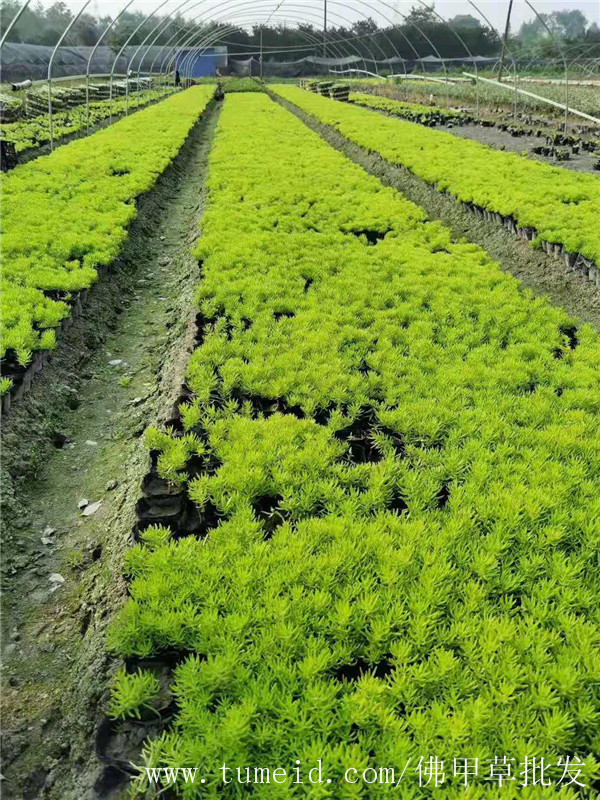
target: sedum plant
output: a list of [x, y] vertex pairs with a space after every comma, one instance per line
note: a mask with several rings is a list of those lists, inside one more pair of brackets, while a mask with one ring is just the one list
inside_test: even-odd
[[[3, 139], [13, 142], [18, 153], [44, 145], [50, 140], [48, 116], [45, 114], [38, 117], [0, 124], [0, 135]], [[82, 105], [65, 111], [58, 111], [53, 114], [53, 140], [57, 141], [87, 128], [88, 121], [86, 107]], [[109, 100], [101, 100], [90, 103], [90, 125], [93, 126], [111, 116], [117, 117], [125, 111], [126, 103], [124, 99], [113, 98], [112, 105]], [[127, 103], [129, 111], [142, 108], [150, 103], [166, 97], [173, 92], [173, 86], [136, 93], [132, 93]]]
[[[264, 94], [227, 96], [210, 159], [209, 202], [197, 251], [204, 275], [196, 297], [204, 321], [203, 341], [191, 356], [186, 379], [194, 397], [182, 407], [183, 433], [152, 431], [148, 446], [178, 456], [173, 468], [201, 514], [214, 505], [216, 522], [204, 538], [171, 539], [165, 531], [148, 533], [125, 560], [131, 596], [110, 630], [109, 645], [119, 655], [146, 657], [172, 649], [182, 654], [172, 682], [178, 712], [171, 728], [145, 746], [146, 766], [199, 766], [209, 777], [215, 765], [322, 763], [330, 797], [384, 797], [390, 787], [354, 787], [342, 782], [348, 767], [402, 766], [433, 753], [441, 759], [545, 756], [555, 782], [559, 757], [576, 754], [585, 764], [580, 778], [590, 787], [597, 776], [600, 667], [598, 540], [600, 460], [600, 340], [596, 332], [524, 290], [476, 245], [453, 242], [447, 229], [344, 158]], [[250, 787], [180, 784], [173, 790], [182, 796], [241, 797]], [[482, 780], [470, 794], [496, 799], [499, 789]], [[448, 777], [443, 796], [465, 797], [465, 787]], [[398, 796], [426, 797], [413, 778]], [[202, 443], [202, 471], [188, 442], [190, 434]], [[523, 797], [522, 786], [502, 786], [502, 798]], [[297, 788], [288, 783], [271, 796], [294, 797]], [[548, 797], [534, 786], [529, 798]]]
[[136, 215], [135, 198], [150, 189], [179, 151], [189, 132], [211, 99], [214, 88], [206, 86], [192, 88], [169, 98], [163, 103], [144, 110], [86, 138], [69, 144], [0, 176], [2, 200], [1, 244], [2, 250], [1, 357], [13, 352], [20, 364], [27, 365], [33, 351], [52, 349], [55, 344], [54, 330], [68, 313], [67, 300], [76, 292], [91, 286], [97, 279], [98, 271], [110, 264], [118, 254], [127, 237], [127, 228]]
[[494, 150], [478, 142], [458, 138], [447, 132], [425, 129], [416, 123], [373, 114], [366, 108], [340, 103], [289, 85], [271, 86], [277, 94], [337, 130], [353, 142], [380, 155], [390, 163], [402, 165], [429, 183], [461, 200], [500, 214], [513, 217], [519, 226], [534, 228], [542, 240], [563, 245], [568, 252], [580, 254], [600, 264], [600, 235], [597, 222], [600, 212], [600, 180], [596, 175], [577, 173], [526, 159], [519, 155]]
[[109, 715], [114, 719], [124, 719], [133, 717], [140, 719], [142, 710], [156, 711], [153, 704], [160, 696], [160, 684], [156, 676], [148, 671], [139, 669], [134, 673], [129, 673], [124, 669], [120, 669], [116, 675], [111, 690], [111, 697], [109, 703]]

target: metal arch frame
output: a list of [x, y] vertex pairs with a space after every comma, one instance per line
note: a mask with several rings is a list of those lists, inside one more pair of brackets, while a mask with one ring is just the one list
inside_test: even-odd
[[[478, 67], [473, 55], [461, 36], [455, 31], [451, 24], [435, 11], [433, 4], [429, 6], [422, 0], [417, 0], [425, 9], [429, 10], [447, 27], [460, 43], [471, 60], [474, 66], [475, 74], [478, 75]], [[479, 100], [479, 91], [478, 80], [476, 83], [476, 96], [477, 118], [479, 118], [479, 109], [480, 105]], [[448, 78], [444, 60], [442, 58], [445, 74], [446, 82], [448, 82]], [[448, 101], [448, 107], [450, 104]]]
[[[192, 37], [188, 37], [187, 41], [181, 43], [178, 50], [171, 58], [166, 71], [169, 71], [172, 62], [177, 56], [181, 49], [193, 48], [186, 55], [182, 64], [203, 49], [218, 40], [223, 33], [223, 29], [217, 29], [209, 32], [205, 31], [200, 32], [196, 31]], [[302, 16], [301, 14], [287, 15], [288, 18], [298, 21], [309, 21], [312, 25], [311, 18], [314, 17], [320, 19], [316, 12], [312, 14], [313, 9], [311, 9], [311, 14]], [[254, 13], [256, 6], [254, 8], [237, 14], [235, 18], [245, 17]], [[343, 54], [343, 51], [337, 42], [330, 44]], [[334, 11], [334, 15], [341, 20], [348, 21], [345, 17]], [[261, 14], [273, 13], [268, 6], [265, 10], [261, 8]], [[205, 39], [199, 43], [194, 41], [199, 35], [203, 35]], [[221, 21], [212, 17], [208, 21], [213, 24]], [[303, 36], [313, 38], [313, 35], [303, 30]], [[364, 61], [364, 57], [354, 48], [359, 59]], [[320, 45], [320, 41], [314, 37], [316, 46]], [[229, 14], [229, 9], [222, 13]], [[247, 5], [250, 3], [242, 3], [238, 5]], [[296, 11], [297, 5], [294, 5], [294, 12]], [[227, 4], [221, 3], [220, 6]], [[235, 6], [233, 10], [235, 13]]]
[[[178, 30], [172, 35], [166, 43], [160, 46], [158, 52], [154, 57], [150, 65], [149, 72], [150, 75], [154, 74], [153, 71], [154, 65], [156, 61], [164, 49], [164, 48], [169, 46], [173, 40], [177, 38], [177, 36], [182, 35], [182, 30]], [[159, 84], [160, 82], [160, 77], [162, 74], [162, 70], [159, 70]], [[174, 21], [178, 21], [178, 17]], [[198, 18], [196, 17], [193, 21]]]
[[[328, 39], [328, 43], [338, 44], [340, 46], [359, 40], [374, 38], [379, 33], [386, 32], [381, 30], [373, 34], [363, 34], [350, 36], [342, 38]], [[280, 53], [291, 51], [313, 50], [312, 45], [284, 45], [280, 46], [274, 45], [268, 45], [264, 47], [265, 50]], [[235, 44], [224, 39], [222, 44]], [[397, 53], [397, 50], [391, 40], [390, 42]], [[298, 31], [298, 33], [306, 33], [306, 31]], [[319, 43], [322, 48], [322, 39]], [[380, 49], [384, 52], [381, 46]], [[236, 53], [235, 55], [240, 55]]]
[[[217, 41], [223, 33], [223, 27], [213, 31], [200, 43], [196, 43], [186, 56], [191, 62], [191, 58], [199, 53], [201, 54], [203, 49]], [[316, 52], [323, 43], [315, 35], [306, 31], [302, 31], [303, 36], [313, 43], [312, 49]], [[292, 19], [297, 22], [307, 22], [307, 17], [296, 14], [290, 15], [288, 13], [287, 18]], [[341, 57], [344, 57], [344, 51], [340, 49], [337, 44], [332, 44], [332, 49], [339, 53]], [[244, 17], [254, 12], [249, 9], [247, 12], [243, 12]], [[357, 55], [359, 59], [364, 58], [357, 50]], [[267, 9], [265, 11], [261, 13], [267, 13]]]
[[[215, 32], [209, 32], [205, 30], [200, 31], [196, 30], [191, 33], [188, 32], [183, 42], [180, 41], [171, 47], [169, 55], [175, 50], [179, 50], [185, 47], [189, 47], [193, 42], [197, 50], [198, 46], [194, 41], [200, 36], [212, 36]], [[212, 12], [228, 3], [228, 0], [225, 2], [206, 10]], [[346, 22], [351, 22], [336, 11], [335, 13], [336, 17], [345, 21]], [[173, 59], [172, 54], [171, 56], [167, 65], [167, 75], [170, 70]], [[211, 17], [205, 17], [205, 21], [215, 23], [215, 15]], [[242, 6], [251, 5], [251, 1], [244, 3], [239, 3], [238, 8], [241, 4]], [[193, 19], [194, 23], [203, 14], [199, 14]], [[364, 60], [364, 56], [357, 52], [358, 57]], [[166, 59], [163, 59], [161, 66], [161, 72], [164, 65]], [[250, 8], [247, 13], [253, 13]], [[235, 12], [237, 6], [234, 6], [233, 11]], [[300, 15], [299, 19], [303, 19]]]
[[[210, 46], [214, 41], [218, 41], [220, 35], [235, 30], [237, 26], [232, 24], [230, 25], [223, 24], [218, 30], [209, 30], [208, 27], [201, 31], [195, 30], [192, 36], [188, 30], [183, 41], [179, 41], [172, 45], [161, 63], [160, 68], [162, 75], [162, 69], [165, 68], [165, 77], [169, 74], [173, 61], [176, 57], [183, 47], [187, 47], [196, 38], [201, 36], [205, 37], [200, 44], [200, 48]], [[310, 34], [303, 31], [302, 34], [311, 43]], [[195, 49], [198, 49], [198, 45], [194, 42]], [[310, 48], [316, 47], [316, 43]], [[302, 18], [298, 17], [299, 21]]]
[[[203, 49], [218, 41], [223, 33], [223, 27], [210, 33], [201, 43], [195, 43], [192, 49], [186, 55], [184, 60], [189, 59], [191, 65], [192, 58], [201, 53]], [[322, 43], [315, 35], [306, 31], [302, 31], [302, 35], [312, 42], [311, 49], [317, 52]], [[287, 19], [292, 19], [297, 22], [307, 22], [307, 17], [294, 14], [286, 14]], [[339, 54], [343, 59], [344, 55], [344, 51], [339, 47], [337, 43], [331, 43], [331, 49]], [[364, 60], [364, 57], [356, 50], [357, 57]], [[242, 15], [244, 16], [254, 13], [249, 10]], [[267, 13], [268, 9], [263, 12], [261, 13]], [[317, 16], [315, 11], [315, 17]]]
[[[390, 27], [395, 29], [406, 42], [415, 55], [417, 60], [421, 63], [423, 70], [425, 70], [424, 63], [420, 54], [412, 42], [401, 28], [378, 9], [367, 4], [367, 7], [379, 14], [390, 24]], [[431, 45], [437, 53], [436, 49], [425, 34], [416, 23], [407, 23], [415, 28]], [[407, 75], [405, 61], [402, 57], [393, 43], [392, 45], [398, 57], [402, 59], [402, 64], [405, 76]], [[407, 18], [402, 12], [393, 8], [386, 3], [380, 3], [400, 15], [405, 22]], [[381, 0], [374, 0], [377, 2], [381, 2]], [[389, 42], [389, 37], [387, 37]]]
[[31, 2], [31, 0], [27, 0], [24, 4], [17, 12], [9, 24], [2, 37], [0, 40], [0, 51], [6, 40], [9, 34]]
[[[598, 76], [598, 70], [593, 68], [585, 63], [581, 63], [580, 59], [584, 59], [589, 60], [585, 53], [593, 48], [597, 47], [597, 43], [592, 44], [587, 44], [583, 46], [583, 49], [580, 49], [578, 53], [569, 63], [570, 67], [578, 62], [582, 70], [590, 75]], [[596, 58], [592, 58], [592, 63], [597, 64], [600, 59]], [[577, 46], [578, 45], [573, 45], [573, 51]]]
[[169, 0], [161, 0], [158, 6], [140, 22], [124, 43], [115, 57], [111, 69], [109, 87], [109, 125], [112, 121], [112, 109], [113, 91], [114, 73], [118, 60], [132, 39], [148, 20], [152, 18]]
[[[515, 88], [513, 104], [513, 120], [516, 124], [516, 119], [518, 96], [518, 78], [516, 64], [512, 51], [507, 45], [505, 48], [505, 55], [507, 54], [512, 63], [514, 80], [514, 90]], [[469, 4], [473, 7], [499, 39], [502, 43], [503, 38], [499, 30], [491, 23], [487, 17], [478, 7], [473, 0], [468, 0]], [[479, 79], [478, 70], [476, 69], [475, 73], [477, 77], [476, 80], [476, 88], [479, 84]], [[477, 90], [477, 98], [479, 98], [479, 94]]]
[[[183, 2], [173, 10], [169, 14], [166, 18], [159, 18], [159, 20], [152, 30], [147, 35], [138, 46], [126, 66], [126, 73], [129, 74], [134, 60], [140, 50], [157, 29], [164, 25], [165, 22], [167, 22], [166, 28], [174, 21], [171, 17], [187, 4], [191, 0], [183, 0]], [[126, 83], [125, 106], [125, 115], [128, 116], [129, 83], [128, 79]], [[139, 87], [139, 70], [138, 68], [137, 78]], [[159, 31], [157, 38], [161, 35], [162, 31]]]
[[[137, 76], [138, 82], [140, 77], [140, 73], [144, 62], [151, 48], [155, 45], [156, 41], [160, 38], [171, 25], [179, 20], [179, 17], [173, 16], [172, 15], [177, 13], [182, 7], [182, 6], [187, 4], [191, 0], [185, 0], [182, 4], [175, 9], [167, 19], [171, 18], [167, 25], [166, 25], [159, 31], [157, 35], [148, 46], [141, 57], [138, 67]], [[153, 59], [151, 66], [153, 66], [155, 60], [158, 55]], [[150, 75], [153, 73], [150, 69]], [[189, 7], [186, 11], [190, 11]], [[171, 41], [172, 37], [167, 41]]]
[[[171, 46], [169, 52], [172, 52], [175, 47], [181, 46], [177, 43], [171, 45], [172, 41], [179, 34], [175, 33], [169, 40], [165, 45], [162, 45], [159, 51], [154, 58], [150, 66], [150, 74], [153, 74], [154, 65], [157, 59], [163, 51], [165, 47]], [[408, 37], [404, 33], [401, 29], [383, 15], [390, 24], [390, 27], [398, 28], [398, 31], [401, 35], [406, 41], [415, 54], [418, 60], [422, 60], [419, 54]], [[406, 68], [403, 60], [394, 44], [386, 33], [385, 35], [392, 48], [401, 59], [402, 65], [406, 75]], [[165, 64], [166, 56], [161, 63], [160, 67], [159, 74], [162, 74], [162, 70]], [[337, 40], [340, 44], [340, 46], [348, 44], [348, 40], [342, 40]], [[194, 17], [192, 21], [195, 22], [201, 14]], [[358, 53], [359, 57], [360, 57], [364, 60], [364, 56]], [[363, 37], [352, 37], [355, 38], [368, 38], [368, 36]], [[373, 7], [369, 7], [373, 10], [377, 11], [377, 9], [373, 9]], [[380, 49], [384, 52], [382, 48], [380, 45]], [[336, 15], [341, 18], [341, 15]], [[419, 31], [420, 29], [416, 26]], [[363, 16], [367, 16], [363, 14]]]
[[[283, 5], [284, 0], [279, 0], [278, 4], [273, 10], [267, 19], [265, 23], [261, 23], [260, 28], [260, 54], [259, 56], [260, 72], [259, 76], [262, 81], [263, 77], [263, 30], [265, 26], [268, 26], [273, 16], [279, 9]], [[325, 6], [325, 21], [326, 19], [326, 4]], [[250, 64], [252, 63], [250, 60]], [[325, 32], [324, 35], [325, 38]]]
[[[395, 29], [406, 42], [416, 56], [416, 60], [420, 62], [424, 72], [425, 70], [424, 63], [422, 57], [406, 34], [402, 29], [400, 25], [398, 25], [377, 7], [372, 6], [368, 3], [362, 2], [361, 4], [378, 14], [389, 24], [390, 28]], [[440, 59], [444, 70], [446, 74], [445, 62], [434, 43], [429, 38], [425, 32], [414, 22], [410, 21], [408, 25], [414, 28], [427, 42]], [[378, 3], [401, 17], [406, 24], [407, 16], [391, 5], [383, 0], [374, 0]], [[399, 58], [402, 58], [392, 41], [387, 37]], [[405, 75], [407, 74], [405, 65], [403, 60], [403, 66]], [[423, 3], [427, 9], [428, 7]]]
[[[444, 60], [437, 48], [427, 35], [415, 22], [411, 21], [407, 22], [407, 16], [387, 3], [382, 0], [374, 0], [399, 15], [403, 20], [405, 25], [407, 24], [415, 29], [428, 44], [441, 60], [446, 79], [447, 81], [447, 72]], [[425, 69], [423, 58], [408, 37], [404, 32], [401, 27], [388, 18], [385, 14], [381, 14], [379, 10], [375, 9], [402, 37], [416, 55], [416, 60], [420, 62], [423, 73]], [[407, 76], [405, 64], [403, 64], [405, 76]], [[426, 5], [425, 8], [430, 9]]]
[[52, 152], [54, 147], [53, 136], [53, 119], [52, 96], [52, 77], [51, 73], [54, 59], [58, 49], [83, 12], [92, 0], [86, 0], [75, 16], [71, 19], [63, 32], [59, 38], [52, 52], [48, 65], [47, 79], [48, 85], [48, 115], [50, 152]]
[[[363, 2], [361, 5], [366, 7], [383, 17], [389, 24], [393, 28], [397, 28], [399, 33], [406, 41], [415, 54], [417, 58], [422, 63], [420, 55], [410, 40], [402, 30], [391, 20], [377, 8], [373, 6], [368, 3]], [[386, 37], [393, 50], [400, 58], [400, 55], [395, 46], [385, 31], [382, 31]], [[429, 41], [427, 36], [417, 27], [419, 26], [414, 25], [424, 38]], [[336, 11], [336, 16], [341, 19], [344, 19], [340, 13]], [[365, 62], [364, 55], [357, 53], [357, 55]], [[365, 18], [367, 18], [366, 14], [361, 10], [359, 13]], [[432, 42], [430, 42], [434, 50], [434, 51], [438, 52]], [[377, 43], [380, 49], [384, 54], [383, 48]], [[402, 62], [405, 73], [407, 71], [403, 62]], [[338, 5], [344, 5], [341, 3], [335, 3]], [[342, 39], [337, 41], [342, 42]], [[392, 7], [386, 5], [388, 8]], [[345, 20], [349, 22], [351, 20]], [[375, 59], [372, 60], [376, 61]], [[365, 65], [366, 68], [366, 62]]]
[[[185, 47], [189, 46], [192, 42], [194, 38], [201, 33], [206, 33], [206, 31], [201, 32], [195, 32], [195, 34], [190, 37], [188, 37], [187, 41], [181, 44], [180, 48], [185, 46]], [[334, 12], [335, 16], [345, 22], [351, 22], [349, 20], [337, 12]], [[243, 7], [252, 3], [238, 3], [237, 7], [234, 5], [233, 11], [235, 12], [238, 7], [243, 5]], [[221, 3], [217, 6], [212, 7], [209, 11], [214, 11], [216, 7], [217, 9], [228, 3]], [[213, 17], [207, 18], [207, 22], [208, 21], [215, 23], [215, 19], [213, 15]], [[364, 56], [360, 54], [357, 49], [357, 56], [364, 60]], [[248, 9], [248, 13], [252, 13], [252, 9]], [[301, 20], [303, 19], [300, 15], [299, 19]], [[384, 52], [380, 46], [382, 53]], [[315, 14], [316, 17], [316, 11]]]
[[[545, 22], [540, 16], [529, 0], [525, 0], [526, 3], [549, 34], [556, 45], [561, 57], [565, 71], [565, 85], [566, 101], [564, 107], [565, 114], [564, 121], [564, 131], [566, 134], [568, 127], [568, 65], [566, 57], [560, 44], [550, 29]], [[516, 118], [517, 99], [519, 94], [517, 73], [515, 59], [508, 49], [513, 65], [515, 80], [515, 86], [514, 117]], [[468, 0], [471, 6], [474, 7], [492, 29], [500, 36], [498, 31], [489, 21], [472, 0]]]
[[[396, 28], [400, 34], [406, 41], [415, 54], [417, 58], [423, 66], [422, 58], [410, 40], [402, 30], [379, 9], [363, 1], [360, 6], [365, 6], [381, 16], [389, 23], [390, 28]], [[443, 63], [443, 59], [435, 46], [423, 31], [415, 24], [411, 23], [429, 43], [434, 51], [438, 54], [439, 58]], [[392, 48], [401, 59], [401, 56], [393, 43], [385, 31], [380, 31], [384, 34]], [[357, 53], [360, 58], [366, 63], [364, 55]], [[404, 60], [401, 61], [406, 75], [406, 70]], [[390, 9], [392, 8], [387, 3], [381, 3]], [[344, 5], [340, 2], [332, 1], [337, 5]], [[366, 14], [361, 11], [362, 17], [367, 18]], [[338, 18], [344, 19], [340, 14], [336, 12]], [[380, 50], [384, 53], [383, 48], [377, 43]], [[373, 58], [373, 62], [376, 63], [376, 59]], [[400, 14], [404, 19], [404, 15]], [[395, 13], [396, 10], [392, 9]], [[356, 11], [358, 9], [352, 9]], [[343, 40], [337, 40], [341, 42]]]
[[[338, 53], [343, 58], [345, 54], [341, 44], [347, 44], [342, 39], [337, 39], [330, 42], [331, 49]], [[197, 52], [201, 51], [203, 47], [207, 46], [207, 39], [203, 42], [195, 44], [193, 49], [185, 57], [191, 59]], [[312, 39], [315, 44], [315, 50], [322, 46], [322, 42], [316, 36], [303, 30], [303, 35]], [[298, 22], [307, 21], [307, 17], [296, 14], [292, 15], [286, 14], [286, 19], [293, 19]], [[223, 33], [222, 29], [211, 32], [210, 37], [211, 43], [218, 40]], [[349, 44], [355, 51], [357, 58], [366, 64], [364, 54], [360, 53], [354, 44]], [[333, 16], [344, 21], [349, 21], [337, 12], [333, 12]], [[254, 11], [250, 9], [237, 17], [251, 15]], [[314, 11], [314, 15], [317, 19], [321, 19], [316, 10], [311, 8], [311, 12]], [[376, 61], [373, 53], [371, 50], [371, 58]], [[267, 13], [268, 9], [266, 9], [260, 13]], [[383, 53], [385, 53], [382, 48], [378, 45]], [[288, 2], [287, 8], [290, 7]], [[272, 18], [272, 11], [270, 15]]]
[[90, 75], [91, 64], [93, 57], [104, 38], [110, 31], [118, 20], [135, 0], [128, 0], [125, 6], [121, 9], [117, 15], [109, 24], [102, 33], [93, 48], [88, 59], [86, 67], [86, 123], [87, 133], [89, 136], [90, 120], [90, 102], [89, 97]]
[[[234, 30], [236, 26], [233, 25], [229, 26], [223, 26], [209, 34], [207, 34], [207, 38], [202, 42], [195, 45], [193, 50], [193, 54], [202, 54], [202, 50], [218, 41], [220, 37], [225, 31]], [[306, 31], [299, 32], [311, 43], [306, 47], [315, 53], [322, 43], [315, 35]], [[287, 17], [297, 22], [307, 21], [305, 17], [293, 15]], [[334, 44], [334, 48], [343, 58], [343, 52]], [[253, 56], [255, 52], [254, 50], [247, 55]], [[277, 52], [276, 50], [270, 52]]]
[[[365, 2], [360, 3], [378, 14], [388, 23], [390, 28], [395, 29], [406, 42], [415, 55], [417, 60], [421, 63], [423, 71], [425, 71], [424, 63], [420, 54], [412, 42], [402, 28], [398, 25], [384, 13], [380, 9]], [[427, 41], [435, 52], [441, 57], [435, 46], [417, 24], [413, 22], [407, 23], [417, 30], [420, 35]], [[382, 0], [374, 0], [381, 5], [402, 17], [405, 23], [407, 19], [406, 15]], [[387, 34], [386, 36], [397, 56], [402, 59], [402, 65], [404, 70], [404, 74], [407, 75], [404, 60]]]
[[[193, 43], [197, 50], [198, 46], [194, 40], [201, 36], [205, 37], [200, 46], [205, 47], [215, 41], [226, 31], [231, 31], [236, 29], [235, 25], [224, 25], [217, 30], [209, 30], [205, 27], [202, 31], [196, 30], [191, 34], [187, 32], [183, 41], [177, 43], [170, 48], [169, 52], [161, 64], [161, 71], [167, 60], [165, 75], [169, 73], [173, 61], [183, 47], [187, 47]], [[310, 41], [309, 35], [306, 31], [301, 33]], [[302, 20], [302, 16], [297, 19]]]
[[[578, 45], [576, 44], [565, 46], [564, 51], [568, 59], [569, 69], [571, 69], [574, 65], [579, 64], [581, 71], [589, 75], [597, 76], [599, 72], [593, 70], [588, 64], [582, 63], [581, 59], [585, 59], [585, 52], [597, 47], [597, 44], [591, 44]], [[532, 57], [527, 65], [527, 70], [535, 59]], [[558, 57], [551, 60], [552, 62], [561, 60]], [[572, 55], [574, 51], [577, 55]]]
[[529, 0], [525, 0], [525, 2], [534, 13], [537, 18], [548, 32], [552, 39], [554, 41], [563, 60], [565, 73], [565, 105], [564, 128], [564, 132], [566, 135], [568, 129], [569, 97], [568, 74], [568, 64], [560, 43], [556, 38], [546, 23]]
[[[300, 50], [307, 49], [313, 51], [317, 50], [322, 47], [322, 39], [319, 39], [316, 33], [306, 31], [298, 29], [297, 32], [300, 33], [312, 43], [311, 45], [297, 47], [293, 45], [286, 46], [284, 49], [278, 49], [275, 45], [268, 48], [270, 53], [283, 52], [287, 50]], [[348, 40], [342, 39], [333, 39], [328, 41], [328, 43], [332, 50], [338, 54], [342, 58], [347, 57], [343, 47], [348, 46], [353, 47], [358, 58], [364, 60], [364, 55], [360, 53], [354, 44], [349, 45]], [[288, 16], [285, 17], [298, 23], [307, 22], [306, 18], [298, 15]], [[363, 35], [361, 36], [352, 37], [352, 41], [356, 41], [356, 39], [368, 39], [370, 35]], [[334, 12], [337, 19], [347, 19], [342, 17], [337, 12]], [[253, 55], [255, 51], [253, 51], [247, 55]]]

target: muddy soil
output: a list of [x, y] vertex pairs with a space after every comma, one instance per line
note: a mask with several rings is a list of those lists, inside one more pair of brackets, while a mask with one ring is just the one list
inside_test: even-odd
[[195, 322], [193, 291], [199, 277], [198, 264], [189, 251], [197, 237], [205, 200], [203, 185], [218, 112], [213, 105], [194, 129], [174, 163], [138, 205], [138, 213], [122, 256], [92, 290], [84, 313], [61, 337], [59, 348], [29, 391], [4, 420], [2, 438], [3, 541], [2, 564], [3, 638], [2, 702], [3, 706], [3, 798], [71, 800], [109, 796], [111, 788], [94, 753], [95, 735], [106, 708], [107, 686], [117, 664], [107, 655], [104, 642], [107, 625], [124, 600], [127, 588], [120, 574], [124, 550], [131, 545], [136, 502], [149, 462], [142, 435], [148, 424], [160, 424], [170, 416], [194, 342]]
[[489, 253], [502, 269], [520, 280], [523, 287], [548, 298], [550, 302], [565, 309], [568, 313], [600, 330], [600, 291], [586, 278], [565, 269], [564, 261], [547, 255], [511, 233], [498, 223], [481, 220], [458, 204], [448, 194], [442, 193], [402, 167], [390, 164], [375, 153], [370, 153], [346, 139], [340, 134], [276, 95], [270, 95], [293, 113], [326, 141], [387, 185], [396, 189], [409, 199], [425, 209], [430, 219], [439, 219], [451, 229], [455, 240], [465, 239], [477, 244]]

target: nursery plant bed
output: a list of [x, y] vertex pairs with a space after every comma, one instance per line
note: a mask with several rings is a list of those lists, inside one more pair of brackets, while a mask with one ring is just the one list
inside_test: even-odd
[[[118, 576], [124, 553], [131, 545], [135, 503], [147, 468], [147, 452], [139, 440], [148, 422], [168, 422], [194, 339], [195, 321], [192, 297], [200, 274], [190, 251], [204, 207], [206, 166], [219, 108], [212, 108], [196, 125], [180, 152], [149, 193], [142, 198], [123, 253], [91, 291], [82, 315], [71, 318], [49, 363], [4, 422], [2, 434], [3, 546], [3, 615], [6, 637], [14, 646], [3, 654], [3, 792], [10, 797], [24, 797], [42, 788], [52, 800], [79, 800], [88, 793], [97, 797], [123, 777], [94, 755], [95, 734], [105, 714], [105, 691], [117, 664], [106, 656], [104, 638], [106, 626], [125, 598], [126, 588]], [[77, 506], [82, 496], [103, 503], [95, 515], [85, 518]], [[64, 576], [64, 583], [51, 593], [51, 574]], [[53, 543], [41, 544], [40, 536]]]

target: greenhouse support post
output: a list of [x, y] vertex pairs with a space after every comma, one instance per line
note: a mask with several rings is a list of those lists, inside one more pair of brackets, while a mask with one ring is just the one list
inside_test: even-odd
[[523, 95], [528, 96], [560, 109], [565, 110], [569, 113], [589, 120], [600, 125], [600, 119], [588, 114], [542, 96], [532, 93], [520, 88], [514, 89], [505, 84], [501, 84], [494, 80], [481, 77], [464, 71], [462, 74], [468, 77], [482, 81], [499, 87], [509, 91], [515, 91]]
[[85, 9], [92, 0], [86, 0], [86, 1], [75, 16], [71, 20], [63, 32], [54, 48], [49, 61], [47, 78], [48, 84], [48, 103], [49, 131], [50, 151], [53, 152], [53, 125], [52, 102], [52, 77], [51, 75], [53, 62], [58, 49], [66, 37]]
[[89, 98], [90, 76], [91, 63], [98, 47], [100, 45], [104, 38], [110, 31], [118, 20], [134, 1], [135, 0], [129, 0], [127, 3], [109, 23], [92, 49], [86, 65], [86, 121], [87, 135], [89, 135], [90, 127], [90, 109]]

